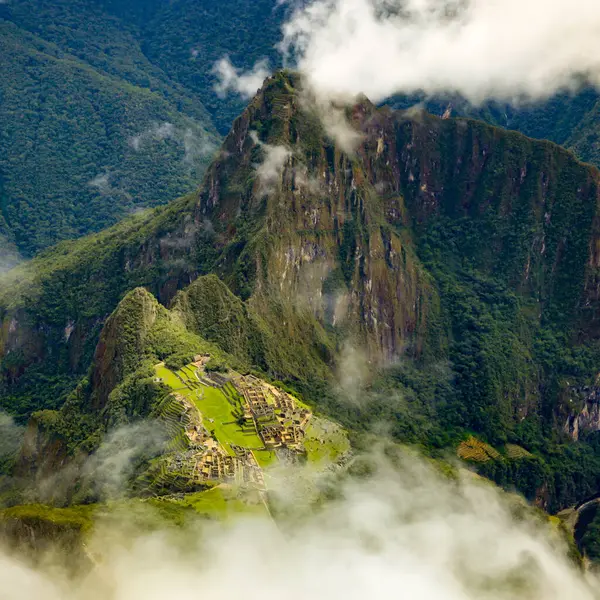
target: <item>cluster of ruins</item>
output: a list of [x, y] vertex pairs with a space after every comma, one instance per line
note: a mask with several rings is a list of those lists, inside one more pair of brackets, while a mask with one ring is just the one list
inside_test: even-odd
[[[208, 371], [204, 368], [209, 357], [196, 357], [193, 367], [193, 378], [181, 382], [190, 389], [197, 390], [203, 385], [221, 389], [232, 404], [236, 403], [236, 411], [240, 416], [240, 426], [253, 427], [264, 445], [261, 450], [273, 450], [288, 457], [297, 456], [304, 452], [303, 442], [308, 424], [312, 416], [309, 410], [299, 406], [293, 397], [253, 376], [227, 375]], [[229, 443], [233, 455], [215, 437], [213, 432], [209, 433], [211, 419], [202, 419], [200, 399], [200, 410], [183, 395], [176, 394], [178, 402], [184, 410], [179, 414], [186, 416], [180, 423], [184, 426], [189, 443], [189, 450], [180, 454], [170, 467], [178, 472], [200, 482], [225, 481], [264, 489], [263, 473], [252, 450]], [[232, 385], [236, 394], [232, 394]]]
[[[245, 401], [245, 409], [244, 418], [254, 420], [257, 431], [266, 448], [274, 448], [285, 447], [299, 452], [303, 452], [302, 443], [311, 414], [308, 410], [299, 407], [290, 395], [271, 386], [265, 386], [262, 381], [252, 376], [239, 377], [234, 383], [236, 388], [241, 394]], [[267, 393], [270, 397], [271, 401], [267, 398]]]

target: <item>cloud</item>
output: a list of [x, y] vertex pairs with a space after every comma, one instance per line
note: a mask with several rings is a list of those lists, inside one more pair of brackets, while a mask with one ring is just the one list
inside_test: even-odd
[[87, 183], [91, 187], [97, 188], [101, 194], [106, 194], [111, 191], [110, 178], [110, 174], [108, 171], [99, 174]]
[[188, 128], [183, 132], [182, 139], [184, 150], [184, 162], [189, 163], [193, 163], [198, 160], [215, 153], [217, 149], [217, 145], [211, 140], [208, 137], [202, 136], [190, 128]]
[[24, 427], [17, 425], [14, 421], [12, 417], [2, 410], [0, 408], [0, 461], [7, 458], [14, 457], [19, 450], [22, 444], [24, 433]]
[[141, 421], [134, 424], [123, 426], [109, 432], [96, 452], [89, 457], [82, 469], [82, 476], [93, 484], [96, 493], [103, 499], [116, 498], [123, 495], [128, 489], [128, 483], [137, 466], [155, 456], [164, 450], [167, 437], [163, 426], [159, 422], [151, 421]]
[[143, 146], [144, 144], [156, 141], [163, 141], [167, 139], [177, 139], [178, 135], [175, 126], [169, 122], [158, 123], [154, 122], [148, 129], [137, 135], [128, 139], [129, 144], [135, 151], [139, 151]]
[[334, 140], [342, 150], [348, 154], [352, 155], [355, 151], [363, 137], [352, 125], [347, 118], [343, 107], [337, 106], [326, 99], [317, 96], [315, 99], [315, 105], [320, 116], [322, 124], [328, 136]]
[[184, 154], [183, 161], [191, 165], [198, 161], [203, 159], [212, 154], [216, 151], [217, 146], [214, 140], [207, 136], [204, 131], [195, 129], [191, 127], [184, 128], [179, 128], [169, 122], [154, 122], [149, 128], [136, 135], [129, 138], [128, 143], [131, 148], [137, 152], [141, 151], [144, 147], [150, 144], [167, 140], [171, 140], [183, 147]]
[[369, 362], [367, 353], [359, 347], [353, 345], [347, 340], [343, 346], [340, 355], [336, 371], [339, 388], [338, 392], [338, 396], [346, 401], [359, 405], [366, 405], [367, 398], [363, 396], [365, 387], [369, 380], [372, 367]]
[[89, 186], [96, 189], [100, 195], [116, 198], [122, 198], [128, 201], [132, 201], [132, 196], [124, 189], [123, 189], [119, 183], [113, 184], [113, 180], [115, 179], [114, 174], [107, 170], [99, 174], [87, 183]]
[[[57, 464], [56, 457], [50, 453], [49, 457], [36, 455], [37, 449], [26, 450], [25, 455], [33, 453], [38, 471], [32, 478], [14, 481], [21, 494], [25, 503], [40, 503], [63, 505], [67, 503], [90, 499], [106, 501], [126, 496], [131, 490], [131, 480], [139, 467], [165, 450], [167, 435], [162, 422], [151, 420], [143, 420], [134, 423], [120, 426], [108, 431], [97, 449], [90, 455], [79, 453]], [[0, 435], [3, 434], [2, 413], [0, 413]], [[13, 437], [17, 435], [18, 430], [13, 430]], [[48, 457], [50, 464], [44, 464]], [[0, 458], [2, 446], [0, 442]]]
[[280, 181], [286, 164], [292, 155], [291, 150], [285, 146], [281, 145], [271, 145], [260, 141], [256, 132], [251, 132], [252, 140], [262, 148], [264, 156], [263, 160], [260, 164], [256, 165], [256, 171], [259, 182], [259, 193], [263, 195], [273, 193]]
[[213, 68], [213, 74], [217, 77], [218, 81], [214, 87], [215, 90], [220, 97], [224, 97], [231, 92], [236, 93], [247, 99], [253, 97], [261, 86], [270, 73], [267, 58], [256, 62], [252, 70], [247, 72], [241, 72], [231, 63], [230, 58], [226, 56], [217, 61]]
[[0, 233], [0, 275], [10, 270], [19, 264], [23, 259], [15, 245], [8, 237]]
[[[358, 459], [353, 468], [359, 475], [341, 484], [328, 483], [334, 499], [303, 513], [299, 518], [287, 517], [277, 524], [267, 517], [241, 518], [226, 525], [205, 522], [201, 528], [189, 527], [185, 543], [177, 543], [165, 532], [139, 532], [126, 537], [99, 531], [87, 546], [98, 558], [94, 572], [74, 582], [59, 576], [57, 570], [38, 570], [28, 566], [6, 552], [0, 552], [0, 576], [3, 599], [33, 600], [42, 597], [52, 600], [159, 600], [178, 597], [220, 600], [248, 596], [270, 600], [284, 596], [290, 600], [363, 600], [367, 598], [425, 600], [589, 600], [597, 597], [584, 575], [569, 562], [557, 535], [552, 535], [547, 524], [515, 517], [517, 502], [472, 477], [448, 479], [422, 461], [408, 455], [394, 456], [394, 465], [381, 459]], [[291, 512], [296, 494], [291, 494]]]
[[296, 10], [283, 27], [283, 38], [280, 48], [289, 61], [295, 61], [313, 89], [327, 97], [348, 98], [364, 92], [374, 103], [398, 93], [426, 93], [457, 92], [475, 103], [491, 98], [509, 100], [546, 98], [561, 89], [576, 86], [584, 75], [596, 85], [600, 84], [600, 3], [594, 0], [417, 0], [315, 0]]

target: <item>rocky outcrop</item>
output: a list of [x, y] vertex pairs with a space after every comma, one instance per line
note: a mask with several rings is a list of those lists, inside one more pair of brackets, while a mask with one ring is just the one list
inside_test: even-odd
[[[141, 331], [128, 331], [126, 315], [112, 316], [96, 349], [102, 325], [128, 291], [142, 285], [166, 305], [201, 274], [215, 273], [252, 313], [261, 340], [286, 339], [287, 347], [261, 348], [262, 367], [292, 379], [310, 356], [310, 364], [331, 365], [343, 339], [365, 346], [367, 360], [381, 365], [405, 356], [418, 359], [440, 311], [440, 284], [421, 261], [428, 248], [424, 236], [454, 234], [449, 261], [492, 275], [507, 288], [530, 298], [537, 322], [552, 321], [563, 327], [577, 327], [582, 338], [595, 336], [600, 295], [597, 291], [598, 172], [557, 146], [498, 129], [474, 121], [395, 112], [361, 99], [345, 113], [359, 143], [353, 153], [329, 136], [315, 111], [303, 104], [299, 78], [280, 72], [269, 80], [234, 125], [198, 194], [97, 236], [62, 247], [27, 266], [13, 294], [0, 293], [0, 368], [2, 375], [0, 391], [11, 393], [19, 387], [38, 390], [32, 367], [38, 360], [50, 376], [82, 375], [95, 355], [92, 381], [99, 410], [132, 358], [156, 307], [137, 290], [127, 301], [141, 316]], [[196, 325], [202, 333], [219, 324], [203, 308]], [[314, 341], [299, 360], [289, 347], [308, 338]], [[435, 337], [450, 337], [448, 327], [437, 327]]]
[[584, 434], [596, 431], [600, 431], [600, 387], [596, 386], [583, 386], [579, 387], [568, 388], [568, 407], [571, 411], [566, 420], [563, 427], [563, 431], [576, 441]]

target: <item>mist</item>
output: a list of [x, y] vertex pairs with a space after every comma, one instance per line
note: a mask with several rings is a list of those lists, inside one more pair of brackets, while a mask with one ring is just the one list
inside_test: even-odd
[[[138, 532], [121, 536], [100, 524], [86, 547], [96, 558], [96, 566], [79, 580], [70, 580], [55, 567], [33, 567], [7, 552], [0, 553], [0, 577], [3, 600], [32, 600], [43, 597], [49, 600], [156, 600], [176, 597], [226, 599], [245, 597], [269, 600], [283, 596], [292, 600], [362, 600], [366, 598], [426, 600], [591, 599], [598, 597], [594, 582], [566, 557], [566, 545], [544, 518], [525, 515], [531, 511], [519, 500], [468, 474], [450, 477], [406, 451], [393, 464], [379, 455], [355, 466], [357, 474], [341, 482], [325, 504], [295, 520], [287, 518], [276, 522], [266, 516], [242, 517], [227, 523], [192, 524], [179, 533], [179, 542], [170, 531]], [[283, 494], [279, 502], [292, 501]]]
[[270, 73], [267, 59], [259, 60], [250, 72], [242, 72], [231, 63], [229, 57], [225, 56], [214, 65], [213, 73], [217, 78], [217, 82], [214, 88], [217, 94], [221, 97], [225, 97], [228, 93], [233, 92], [238, 94], [244, 98], [248, 99], [253, 97], [261, 86], [264, 80]]
[[[339, 104], [351, 104], [360, 93], [376, 104], [396, 95], [415, 95], [426, 97], [449, 94], [462, 96], [475, 106], [494, 99], [517, 106], [543, 101], [560, 92], [575, 92], [586, 85], [600, 86], [600, 4], [595, 0], [411, 0], [309, 0], [305, 2], [284, 2], [293, 8], [283, 26], [278, 47], [284, 66], [299, 71], [304, 77], [304, 100], [317, 110], [327, 133], [345, 152], [352, 153], [360, 142], [360, 134], [349, 125]], [[212, 69], [218, 80], [215, 90], [221, 97], [231, 92], [250, 99], [269, 73], [267, 60], [258, 61], [252, 71], [242, 72], [225, 55]]]
[[0, 234], [0, 275], [10, 270], [23, 261], [23, 259], [20, 254], [14, 243], [1, 233]]
[[292, 155], [291, 150], [285, 146], [281, 145], [271, 145], [260, 141], [256, 132], [251, 132], [252, 140], [263, 150], [263, 158], [261, 162], [255, 165], [256, 174], [259, 182], [259, 195], [268, 195], [274, 192], [278, 184], [280, 183], [284, 168]]

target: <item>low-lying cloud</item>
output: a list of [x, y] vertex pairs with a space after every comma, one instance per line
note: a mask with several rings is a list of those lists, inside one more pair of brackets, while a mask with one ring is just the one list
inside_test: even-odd
[[[498, 100], [516, 104], [547, 99], [559, 91], [574, 91], [586, 83], [600, 87], [600, 3], [595, 0], [406, 0], [310, 0], [291, 3], [294, 8], [282, 28], [282, 38], [278, 46], [285, 65], [301, 72], [304, 76], [309, 97], [316, 106], [328, 134], [350, 153], [361, 139], [348, 123], [342, 111], [332, 109], [338, 102], [349, 103], [361, 93], [377, 104], [397, 94], [439, 95], [456, 93], [476, 105], [488, 100]], [[250, 98], [268, 74], [266, 61], [259, 61], [251, 72], [237, 70], [225, 56], [214, 68], [220, 80], [216, 89], [221, 96], [231, 92]]]
[[267, 59], [260, 60], [256, 63], [251, 71], [243, 72], [236, 68], [231, 62], [228, 56], [225, 56], [214, 65], [213, 72], [218, 81], [215, 85], [215, 90], [220, 97], [225, 97], [229, 92], [234, 92], [247, 99], [253, 97], [262, 85], [265, 79], [270, 73]]
[[257, 176], [259, 183], [259, 193], [262, 195], [273, 193], [281, 180], [286, 163], [290, 160], [292, 153], [290, 149], [283, 145], [271, 145], [260, 141], [256, 132], [251, 132], [252, 138], [255, 143], [261, 147], [264, 156], [262, 162], [255, 166]]
[[163, 141], [169, 139], [176, 139], [176, 128], [171, 122], [164, 122], [162, 123], [154, 123], [146, 130], [141, 133], [131, 137], [129, 141], [130, 146], [136, 151], [139, 151], [145, 143], [156, 141]]
[[177, 127], [172, 123], [166, 121], [161, 123], [155, 122], [145, 130], [138, 134], [129, 138], [128, 143], [133, 150], [137, 152], [142, 150], [150, 144], [170, 140], [183, 147], [184, 153], [184, 162], [191, 164], [198, 160], [201, 160], [214, 153], [217, 147], [215, 143], [210, 137], [203, 135], [203, 133], [195, 130], [190, 127], [184, 128]]
[[17, 425], [9, 414], [0, 409], [0, 462], [1, 460], [15, 456], [21, 446], [24, 434], [24, 427]]
[[[291, 4], [295, 7], [282, 27], [282, 38], [278, 47], [285, 65], [303, 73], [307, 95], [317, 108], [327, 133], [350, 153], [361, 139], [348, 123], [342, 111], [333, 109], [341, 103], [350, 103], [361, 93], [377, 104], [397, 94], [415, 94], [427, 96], [458, 94], [474, 104], [497, 100], [516, 104], [547, 99], [559, 91], [574, 91], [584, 84], [600, 85], [600, 3], [594, 0], [409, 0], [310, 0]], [[215, 88], [221, 97], [231, 92], [250, 98], [269, 74], [267, 60], [259, 61], [250, 72], [241, 72], [225, 56], [213, 68], [220, 81]]]
[[20, 263], [23, 259], [13, 242], [4, 235], [0, 233], [0, 275], [10, 270]]
[[126, 540], [100, 530], [87, 546], [98, 559], [94, 571], [75, 583], [59, 576], [56, 571], [34, 570], [6, 552], [0, 554], [0, 576], [3, 600], [31, 600], [43, 597], [49, 600], [158, 600], [172, 598], [227, 600], [244, 596], [269, 600], [284, 597], [290, 600], [362, 600], [366, 598], [430, 600], [590, 600], [598, 596], [591, 581], [568, 560], [558, 535], [551, 535], [549, 524], [514, 518], [515, 507], [489, 485], [468, 477], [450, 480], [417, 458], [406, 456], [393, 467], [382, 461], [371, 476], [354, 478], [339, 487], [331, 500], [319, 509], [303, 513], [302, 517], [277, 524], [268, 517], [241, 518], [227, 525], [205, 523], [201, 528], [189, 527], [187, 544], [176, 544], [167, 534], [140, 532]]

